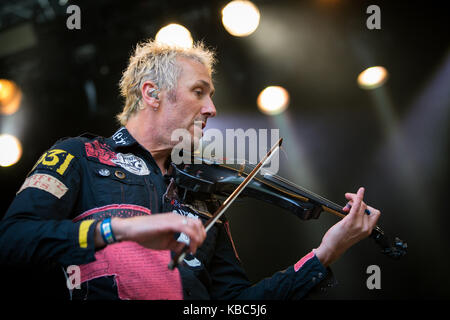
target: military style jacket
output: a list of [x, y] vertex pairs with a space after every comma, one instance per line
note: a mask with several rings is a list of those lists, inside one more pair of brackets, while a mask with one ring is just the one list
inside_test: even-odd
[[[62, 139], [43, 154], [27, 176], [0, 225], [0, 263], [10, 265], [40, 264], [50, 261], [62, 267], [68, 278], [68, 287], [71, 299], [274, 299], [301, 299], [329, 273], [312, 252], [303, 257], [294, 265], [254, 284], [249, 281], [237, 256], [226, 219], [219, 220], [208, 233], [206, 239], [195, 255], [187, 255], [182, 265], [171, 272], [167, 267], [173, 253], [167, 250], [150, 250], [130, 241], [118, 242], [96, 250], [94, 246], [94, 231], [97, 222], [109, 217], [129, 217], [150, 215], [173, 211], [186, 216], [206, 221], [217, 204], [198, 201], [195, 205], [182, 203], [178, 196], [170, 174], [163, 175], [150, 153], [133, 138], [126, 128], [122, 127], [109, 138], [87, 134], [74, 138]], [[179, 234], [178, 241], [187, 241], [185, 234]], [[74, 270], [78, 271], [79, 278], [72, 277]]]

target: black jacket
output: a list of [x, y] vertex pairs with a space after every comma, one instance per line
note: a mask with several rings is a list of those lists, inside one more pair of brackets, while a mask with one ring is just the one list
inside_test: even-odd
[[[227, 221], [221, 218], [208, 233], [207, 238], [194, 256], [187, 255], [184, 264], [173, 271], [166, 269], [172, 252], [146, 249], [133, 242], [116, 243], [96, 251], [94, 247], [94, 236], [95, 222], [111, 216], [128, 217], [173, 211], [206, 221], [210, 210], [215, 204], [198, 202], [195, 206], [181, 203], [175, 192], [168, 192], [171, 176], [163, 175], [150, 154], [122, 126], [110, 139], [87, 134], [74, 138], [60, 140], [42, 156], [31, 170], [0, 224], [0, 262], [4, 265], [19, 265], [52, 263], [61, 266], [66, 272], [69, 266], [77, 266], [82, 284], [70, 291], [72, 298], [91, 299], [296, 299], [302, 298], [326, 276], [328, 272], [313, 253], [306, 255], [295, 265], [253, 285], [247, 278], [234, 249]], [[73, 273], [67, 274], [71, 282]]]

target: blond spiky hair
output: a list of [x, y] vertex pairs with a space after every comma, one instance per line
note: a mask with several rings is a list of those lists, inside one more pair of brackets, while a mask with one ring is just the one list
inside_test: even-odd
[[185, 48], [163, 44], [151, 39], [139, 43], [129, 61], [128, 67], [123, 73], [119, 84], [121, 96], [125, 99], [125, 105], [122, 112], [116, 116], [121, 125], [125, 125], [132, 114], [138, 111], [141, 101], [141, 87], [145, 81], [153, 81], [159, 89], [171, 91], [176, 88], [178, 76], [180, 75], [181, 69], [177, 62], [177, 57], [183, 57], [195, 60], [203, 64], [212, 76], [215, 61], [214, 52], [206, 48], [203, 42], [198, 42], [189, 48]]

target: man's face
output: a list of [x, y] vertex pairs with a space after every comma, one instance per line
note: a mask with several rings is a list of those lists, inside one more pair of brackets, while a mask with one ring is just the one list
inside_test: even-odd
[[164, 101], [161, 101], [161, 108], [164, 113], [164, 127], [169, 140], [173, 131], [177, 129], [184, 129], [188, 131], [193, 139], [191, 142], [197, 143], [202, 135], [202, 129], [206, 126], [207, 118], [216, 116], [216, 109], [212, 100], [214, 89], [211, 78], [206, 67], [198, 61], [186, 58], [179, 58], [178, 62], [182, 70], [179, 76], [176, 89], [171, 93], [167, 93]]

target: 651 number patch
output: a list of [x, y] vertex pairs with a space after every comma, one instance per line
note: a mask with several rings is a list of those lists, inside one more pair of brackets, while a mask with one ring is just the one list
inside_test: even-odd
[[44, 153], [37, 162], [34, 166], [31, 171], [40, 168], [44, 168], [49, 170], [54, 171], [63, 176], [70, 164], [74, 157], [73, 155], [64, 150], [58, 149], [53, 149]]

